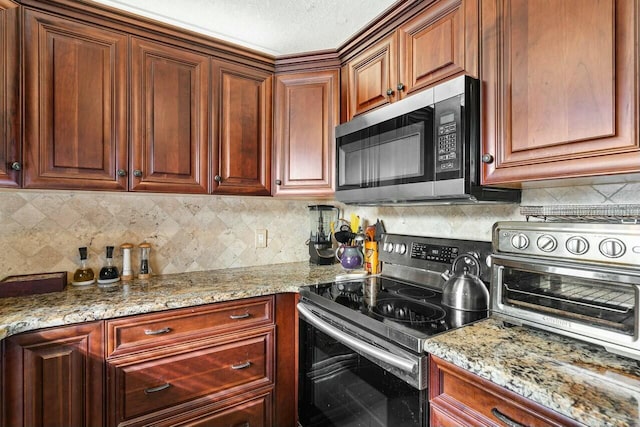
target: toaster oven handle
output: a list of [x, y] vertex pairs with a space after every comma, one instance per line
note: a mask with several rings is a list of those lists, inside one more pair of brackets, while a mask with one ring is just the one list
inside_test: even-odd
[[357, 339], [331, 326], [315, 315], [300, 302], [297, 306], [299, 312], [307, 322], [331, 337], [338, 340], [356, 350], [358, 350], [370, 356], [409, 373], [417, 372], [417, 363], [394, 354]]

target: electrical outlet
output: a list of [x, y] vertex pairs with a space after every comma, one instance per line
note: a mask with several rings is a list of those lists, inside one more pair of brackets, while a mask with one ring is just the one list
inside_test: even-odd
[[267, 246], [267, 230], [265, 229], [256, 229], [255, 234], [255, 247], [258, 248], [266, 248]]

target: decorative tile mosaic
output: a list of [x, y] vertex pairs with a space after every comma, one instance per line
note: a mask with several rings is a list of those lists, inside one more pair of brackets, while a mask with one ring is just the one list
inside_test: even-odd
[[[308, 200], [284, 200], [267, 197], [245, 197], [65, 191], [0, 190], [0, 278], [10, 275], [60, 271], [74, 272], [79, 262], [78, 247], [89, 246], [89, 264], [97, 273], [104, 261], [105, 245], [118, 246], [126, 242], [136, 245], [144, 241], [152, 244], [151, 267], [155, 274], [164, 274], [283, 263], [309, 260], [306, 244], [309, 231], [308, 205], [328, 202]], [[518, 205], [446, 205], [399, 207], [365, 207], [343, 206], [345, 218], [353, 211], [370, 223], [380, 217], [389, 232], [396, 233], [490, 241], [492, 223], [502, 220], [522, 220]], [[593, 204], [640, 203], [640, 183], [622, 183], [601, 185], [525, 189], [522, 205]], [[255, 229], [268, 229], [267, 248], [255, 249]], [[121, 266], [121, 253], [116, 249], [114, 263]], [[134, 269], [138, 261], [138, 249], [132, 251]]]

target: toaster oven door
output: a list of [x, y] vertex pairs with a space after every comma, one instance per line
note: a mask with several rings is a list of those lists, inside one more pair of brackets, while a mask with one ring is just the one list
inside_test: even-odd
[[493, 259], [491, 309], [493, 313], [505, 315], [531, 325], [581, 338], [607, 346], [620, 346], [632, 348], [640, 354], [639, 323], [640, 272], [633, 269], [623, 269], [602, 265], [560, 262], [526, 257], [495, 255]]

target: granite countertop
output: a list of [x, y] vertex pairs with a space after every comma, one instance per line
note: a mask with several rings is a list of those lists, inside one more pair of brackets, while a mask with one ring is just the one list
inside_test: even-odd
[[297, 292], [300, 286], [331, 281], [342, 271], [339, 265], [319, 266], [304, 262], [176, 274], [151, 277], [147, 280], [136, 280], [129, 282], [118, 282], [113, 288], [99, 288], [96, 284], [82, 287], [68, 285], [63, 292], [0, 299], [0, 339], [22, 332], [43, 328], [165, 310], [278, 293]]
[[493, 317], [427, 340], [425, 351], [503, 387], [588, 426], [640, 426], [640, 367], [634, 360], [614, 355], [599, 347], [561, 336], [521, 326], [505, 327], [498, 317]]

